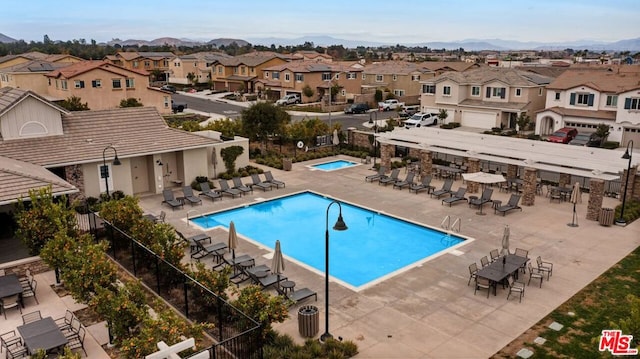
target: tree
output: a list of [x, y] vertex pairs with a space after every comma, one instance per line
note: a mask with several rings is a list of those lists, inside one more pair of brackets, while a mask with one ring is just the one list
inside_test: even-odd
[[270, 103], [259, 102], [242, 111], [242, 126], [244, 134], [248, 136], [250, 140], [257, 140], [265, 144], [269, 136], [285, 134], [285, 126], [290, 123], [290, 115], [282, 108]]
[[445, 121], [448, 117], [448, 113], [446, 109], [440, 109], [439, 114], [438, 112], [438, 117], [441, 123], [444, 123]]
[[120, 101], [120, 108], [137, 107], [141, 107], [144, 105], [135, 98], [128, 98]]
[[597, 127], [595, 132], [596, 134], [601, 140], [600, 146], [602, 146], [607, 139], [610, 133], [610, 129], [609, 125], [601, 123]]
[[383, 99], [383, 91], [379, 89], [376, 89], [375, 91], [374, 98], [376, 103], [379, 102], [381, 102]]
[[235, 162], [237, 158], [243, 153], [244, 149], [242, 146], [228, 146], [230, 147], [222, 148], [220, 152], [226, 167], [227, 173], [232, 174], [235, 172]]
[[189, 72], [187, 75], [187, 80], [188, 78], [189, 82], [195, 85], [196, 83], [196, 76], [193, 72]]
[[74, 96], [72, 96], [59, 103], [60, 106], [70, 111], [85, 111], [90, 110], [87, 101], [83, 104], [80, 97]]
[[521, 133], [527, 128], [531, 120], [530, 116], [525, 112], [521, 112], [517, 118], [516, 119], [516, 123], [518, 127], [518, 131]]
[[314, 95], [314, 91], [308, 84], [303, 87], [302, 92], [305, 97], [310, 98]]

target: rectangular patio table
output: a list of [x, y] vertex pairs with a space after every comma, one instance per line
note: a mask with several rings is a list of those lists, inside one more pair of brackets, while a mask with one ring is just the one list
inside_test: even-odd
[[[505, 257], [501, 257], [489, 265], [479, 270], [476, 275], [479, 277], [485, 278], [492, 282], [494, 287], [494, 295], [497, 295], [497, 284], [505, 280], [508, 276], [514, 274], [517, 278], [517, 273], [522, 266], [528, 262], [528, 258], [510, 254]], [[503, 258], [505, 258], [504, 264], [503, 262]]]
[[16, 327], [24, 341], [25, 345], [30, 353], [33, 353], [39, 349], [43, 349], [47, 351], [61, 347], [68, 343], [67, 339], [51, 317], [47, 317], [40, 320]]
[[8, 275], [0, 276], [0, 298], [5, 298], [17, 294], [21, 294], [23, 291], [21, 284], [18, 278], [15, 274], [10, 274]]

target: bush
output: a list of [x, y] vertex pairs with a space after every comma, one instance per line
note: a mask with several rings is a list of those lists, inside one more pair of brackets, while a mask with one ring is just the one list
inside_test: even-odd
[[456, 128], [461, 126], [461, 124], [457, 122], [451, 122], [449, 123], [440, 125], [440, 128], [447, 129], [451, 129]]
[[602, 148], [609, 149], [614, 149], [618, 148], [620, 144], [616, 141], [607, 141], [603, 143]]
[[533, 134], [529, 134], [527, 137], [528, 139], [533, 140], [539, 140], [541, 139], [540, 135]]
[[[636, 219], [640, 217], [640, 201], [633, 199], [628, 199], [625, 204], [624, 219], [627, 223], [630, 223]], [[622, 210], [622, 203], [615, 208], [615, 218], [620, 218], [621, 208]]]

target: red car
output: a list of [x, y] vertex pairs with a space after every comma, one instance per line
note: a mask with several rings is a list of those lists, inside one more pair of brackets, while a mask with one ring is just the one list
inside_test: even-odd
[[556, 143], [561, 143], [566, 144], [570, 142], [577, 134], [577, 130], [574, 128], [565, 127], [558, 130], [548, 137], [548, 141]]

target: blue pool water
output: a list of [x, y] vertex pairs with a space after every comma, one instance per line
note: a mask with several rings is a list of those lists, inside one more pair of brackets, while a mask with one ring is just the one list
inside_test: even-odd
[[312, 168], [321, 170], [326, 171], [331, 171], [345, 168], [355, 166], [357, 163], [349, 161], [343, 160], [334, 160], [336, 161], [332, 161], [313, 165], [309, 166]]
[[[460, 237], [447, 235], [442, 232], [406, 221], [341, 202], [343, 218], [348, 227], [347, 231], [334, 231], [332, 228], [338, 218], [339, 208], [335, 203], [329, 209], [330, 253], [330, 275], [343, 284], [357, 290], [374, 283], [444, 250], [465, 241]], [[324, 273], [325, 267], [325, 231], [327, 207], [333, 200], [312, 192], [304, 192], [288, 196], [195, 218], [191, 221], [204, 228], [227, 227], [233, 219], [238, 234], [269, 248], [274, 249], [276, 240], [280, 240], [283, 254], [291, 259]], [[241, 244], [238, 251], [242, 252]]]

